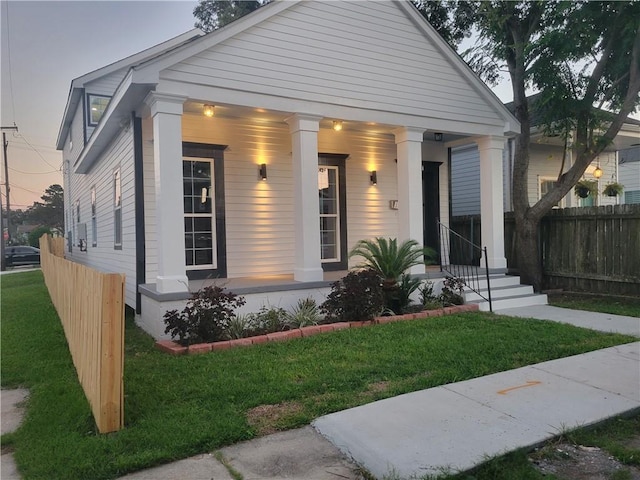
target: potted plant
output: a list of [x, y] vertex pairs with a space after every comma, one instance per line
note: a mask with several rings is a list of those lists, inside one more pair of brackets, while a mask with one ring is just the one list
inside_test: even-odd
[[617, 196], [621, 194], [623, 190], [623, 185], [619, 183], [615, 182], [611, 182], [607, 184], [603, 190], [603, 194], [608, 196], [613, 197]]
[[574, 190], [577, 196], [581, 198], [586, 198], [590, 195], [596, 196], [598, 192], [598, 182], [595, 180], [590, 180], [582, 179], [575, 185]]

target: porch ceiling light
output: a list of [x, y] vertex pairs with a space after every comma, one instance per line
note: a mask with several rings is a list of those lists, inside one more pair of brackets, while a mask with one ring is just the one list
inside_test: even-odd
[[203, 114], [206, 116], [210, 118], [214, 116], [215, 112], [215, 106], [213, 105], [205, 104], [203, 107]]
[[265, 165], [264, 163], [260, 165], [259, 172], [260, 177], [262, 181], [266, 181], [267, 179], [267, 172], [266, 163]]
[[439, 142], [443, 141], [443, 133], [437, 132], [438, 133], [434, 133], [434, 141]]
[[334, 131], [341, 131], [343, 128], [343, 122], [338, 120], [334, 120], [333, 123], [333, 127]]
[[370, 179], [371, 185], [377, 185], [377, 172], [376, 170], [372, 170], [370, 174]]
[[599, 167], [599, 164], [593, 172], [593, 175], [596, 179], [601, 178], [603, 174], [603, 170]]

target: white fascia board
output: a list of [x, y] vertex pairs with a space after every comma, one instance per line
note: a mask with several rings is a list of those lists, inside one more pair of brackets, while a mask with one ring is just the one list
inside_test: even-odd
[[302, 1], [303, 0], [275, 0], [247, 15], [219, 29], [206, 34], [194, 41], [139, 64], [135, 68], [138, 80], [147, 83], [157, 83], [160, 71], [187, 59], [232, 37], [257, 24], [262, 22]]
[[464, 78], [468, 80], [472, 86], [493, 108], [504, 119], [504, 130], [501, 135], [512, 137], [520, 133], [520, 124], [513, 114], [509, 111], [491, 89], [483, 82], [460, 56], [436, 31], [409, 0], [394, 0], [406, 13], [414, 23], [434, 44]]
[[72, 80], [68, 99], [62, 119], [57, 141], [57, 150], [63, 149], [68, 130], [82, 95], [82, 89], [85, 84], [110, 74], [118, 70], [125, 68], [130, 67], [160, 55], [188, 42], [193, 39], [205, 35], [202, 30], [195, 28], [168, 40], [112, 63], [83, 75]]
[[132, 72], [130, 71], [120, 85], [114, 94], [98, 125], [73, 166], [75, 174], [86, 174], [102, 152], [124, 124], [129, 124], [131, 117], [131, 112], [135, 110], [146, 95], [156, 85], [139, 84], [132, 83]]
[[72, 83], [67, 102], [60, 126], [56, 144], [56, 150], [63, 150], [65, 141], [76, 110], [82, 99], [82, 88], [74, 88]]

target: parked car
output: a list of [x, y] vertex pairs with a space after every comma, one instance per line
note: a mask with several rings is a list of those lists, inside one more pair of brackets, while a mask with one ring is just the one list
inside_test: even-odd
[[9, 246], [5, 248], [5, 262], [6, 266], [27, 265], [40, 265], [40, 251], [38, 248], [30, 246]]

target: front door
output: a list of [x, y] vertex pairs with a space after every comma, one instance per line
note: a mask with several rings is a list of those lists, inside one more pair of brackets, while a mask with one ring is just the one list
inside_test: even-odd
[[343, 270], [347, 268], [348, 261], [346, 249], [346, 204], [345, 165], [346, 155], [321, 154], [319, 157], [318, 178], [319, 204], [319, 218], [321, 258], [322, 266], [324, 271], [337, 270]]
[[423, 241], [424, 245], [432, 248], [439, 253], [439, 243], [438, 220], [440, 216], [439, 187], [439, 166], [442, 164], [438, 162], [423, 162], [422, 166], [423, 200], [423, 224], [424, 232]]

